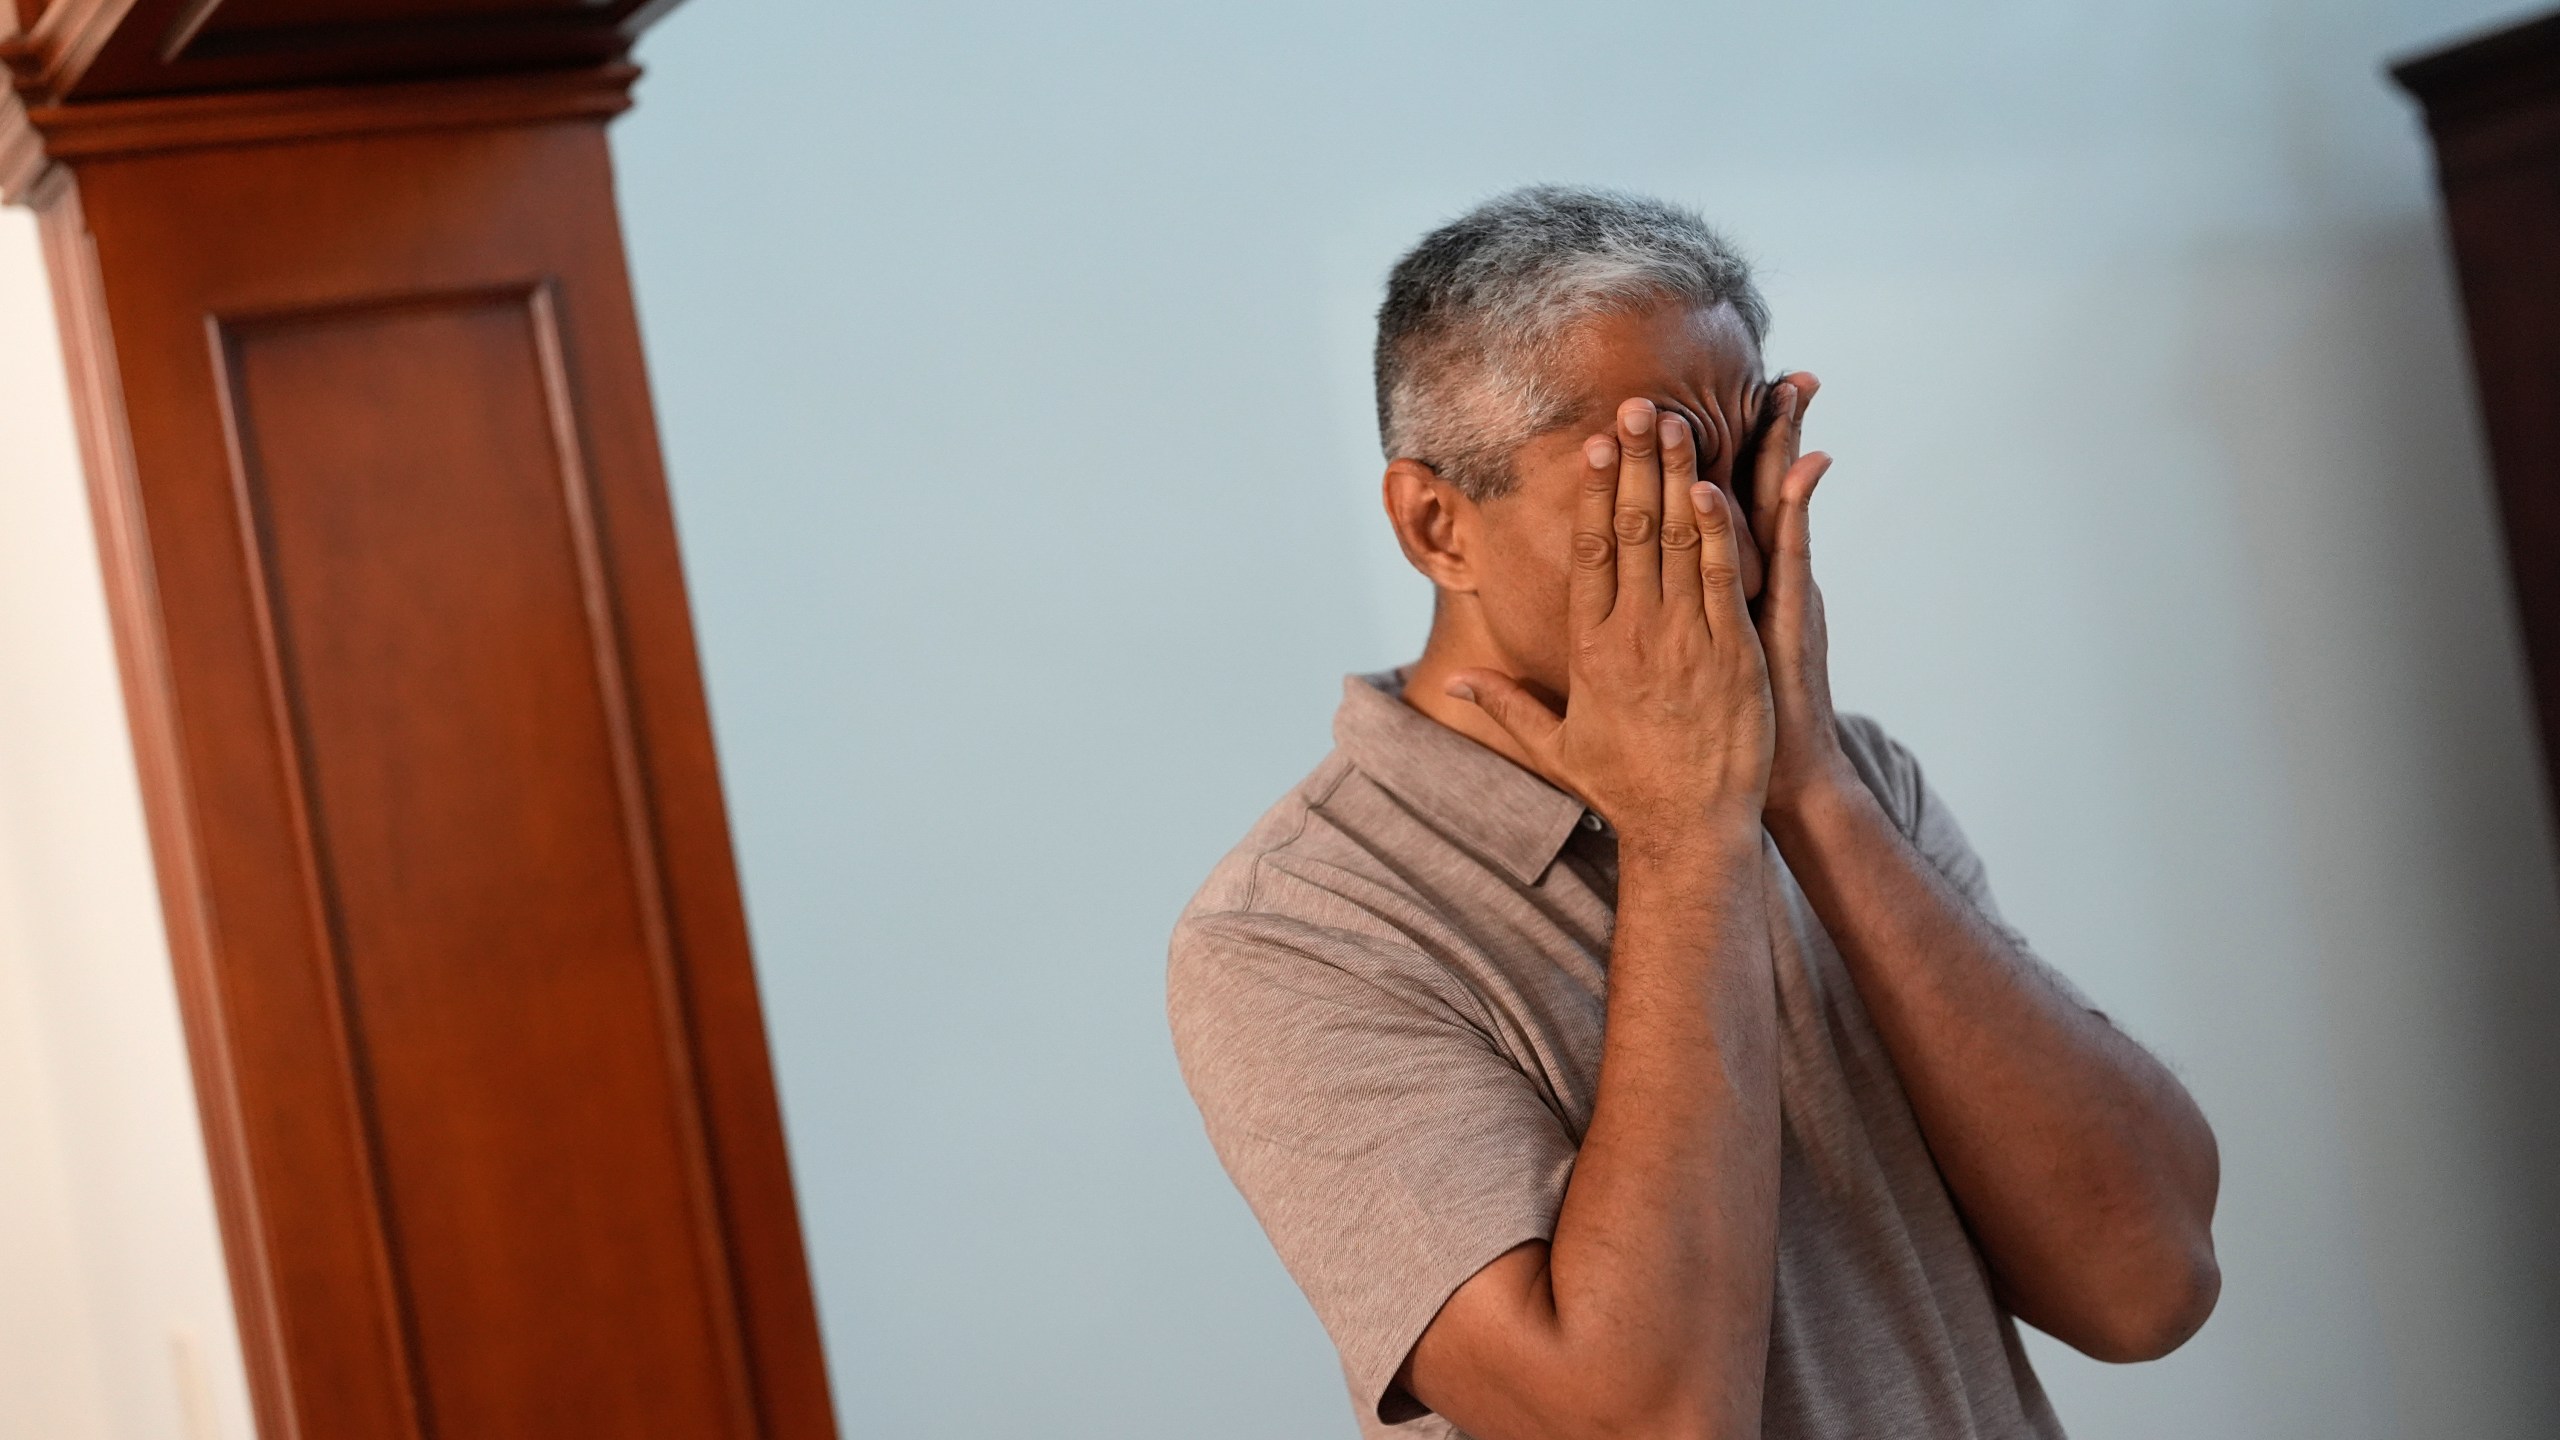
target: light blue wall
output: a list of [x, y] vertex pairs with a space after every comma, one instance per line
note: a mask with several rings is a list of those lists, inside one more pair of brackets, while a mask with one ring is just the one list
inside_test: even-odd
[[1771, 358], [1824, 375], [1815, 439], [1840, 457], [1818, 517], [1843, 696], [1912, 740], [1975, 833], [2013, 919], [2190, 1079], [2224, 1140], [2226, 1300], [2203, 1337], [2164, 1365], [2112, 1371], [2044, 1345], [2047, 1379], [2080, 1440], [2558, 1434], [2553, 1043], [2560, 932], [2507, 603], [2417, 128], [2378, 62], [2500, 16], [2506, 5], [2179, 0], [2175, 3], [1540, 7], [1515, 4], [1017, 5], [694, 0], [652, 36], [640, 110], [617, 130], [624, 199], [841, 1411], [855, 1436], [1350, 1436], [1331, 1351], [1200, 1138], [1160, 1021], [1162, 941], [1208, 864], [1323, 750], [1338, 674], [1409, 657], [1428, 609], [1377, 519], [1365, 357], [1378, 280], [1400, 246], [1476, 197], [1533, 178], [1620, 182], [1700, 204], [1759, 255], [1778, 318]]

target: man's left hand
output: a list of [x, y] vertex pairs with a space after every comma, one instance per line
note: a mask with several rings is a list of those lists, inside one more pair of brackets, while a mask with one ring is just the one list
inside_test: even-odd
[[1783, 816], [1826, 786], [1858, 782], [1839, 744], [1827, 670], [1827, 632], [1822, 597], [1811, 572], [1809, 548], [1809, 502], [1832, 461], [1824, 453], [1800, 454], [1802, 414], [1820, 386], [1814, 375], [1800, 371], [1781, 376], [1761, 400], [1771, 410], [1754, 463], [1750, 528], [1766, 559], [1762, 589], [1752, 608], [1766, 657], [1775, 712], [1776, 746], [1765, 808]]

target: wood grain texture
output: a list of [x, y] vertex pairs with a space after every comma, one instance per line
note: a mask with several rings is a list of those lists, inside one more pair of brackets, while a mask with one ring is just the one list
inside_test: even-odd
[[25, 22], [19, 34], [0, 42], [0, 68], [5, 68], [19, 94], [48, 99], [66, 98], [72, 85], [94, 64], [120, 29], [139, 0], [48, 0], [30, 13], [22, 9]]
[[427, 82], [399, 82], [173, 96], [34, 107], [0, 101], [0, 201], [13, 201], [32, 187], [47, 164], [89, 157], [121, 156], [332, 136], [522, 124], [571, 119], [608, 119], [629, 109], [629, 87], [640, 72], [625, 61], [585, 69], [528, 71]]
[[184, 100], [70, 102], [28, 132], [50, 149], [26, 197], [42, 211], [158, 867], [261, 1434], [284, 1438], [831, 1437], [831, 1410], [601, 130], [630, 73], [615, 65], [528, 81], [505, 77]]
[[2462, 299], [2474, 374], [2494, 475], [2554, 806], [2560, 809], [2560, 13], [2399, 64], [2393, 73], [2425, 106]]
[[55, 0], [38, 8], [18, 0], [24, 35], [0, 45], [0, 59], [33, 105], [140, 96], [601, 64], [625, 58], [640, 31], [674, 6], [677, 0]]
[[[378, 301], [313, 313], [215, 321], [228, 392], [238, 503], [263, 612], [276, 729], [308, 875], [315, 953], [329, 974], [363, 1141], [383, 1203], [375, 1257], [437, 1428], [473, 1435], [754, 1433], [682, 1003], [595, 513], [548, 289]], [[482, 1343], [490, 1315], [512, 1317], [509, 1344]], [[490, 1024], [494, 996], [534, 1023]], [[614, 1110], [672, 1123], [619, 1124]]]

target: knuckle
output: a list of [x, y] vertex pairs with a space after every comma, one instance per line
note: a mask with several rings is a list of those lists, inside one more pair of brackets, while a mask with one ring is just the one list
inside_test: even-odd
[[1687, 550], [1699, 546], [1701, 536], [1696, 526], [1685, 522], [1673, 521], [1664, 523], [1661, 533], [1661, 544], [1667, 550]]
[[1572, 553], [1576, 565], [1585, 569], [1605, 568], [1614, 558], [1614, 546], [1608, 536], [1597, 532], [1581, 531], [1573, 536]]
[[1734, 567], [1720, 563], [1711, 563], [1702, 567], [1701, 573], [1702, 583], [1711, 590], [1722, 590], [1730, 588], [1736, 583], [1737, 573]]
[[1654, 537], [1656, 518], [1643, 510], [1623, 508], [1614, 513], [1613, 527], [1620, 544], [1639, 545]]

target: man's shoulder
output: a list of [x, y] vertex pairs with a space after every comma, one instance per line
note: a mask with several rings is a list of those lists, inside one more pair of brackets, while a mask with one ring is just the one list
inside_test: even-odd
[[1232, 999], [1238, 987], [1276, 987], [1305, 996], [1326, 992], [1340, 998], [1408, 987], [1423, 957], [1407, 926], [1390, 917], [1410, 907], [1413, 898], [1399, 893], [1394, 867], [1380, 860], [1374, 828], [1381, 800], [1374, 784], [1337, 749], [1263, 814], [1213, 868], [1174, 924], [1167, 958], [1169, 999], [1177, 1010], [1218, 996]]
[[1355, 774], [1353, 765], [1336, 749], [1267, 809], [1215, 865], [1187, 905], [1177, 925], [1177, 937], [1200, 918], [1221, 913], [1248, 913], [1272, 908], [1275, 898], [1272, 861], [1295, 850], [1322, 845], [1328, 826], [1322, 811], [1327, 803]]

